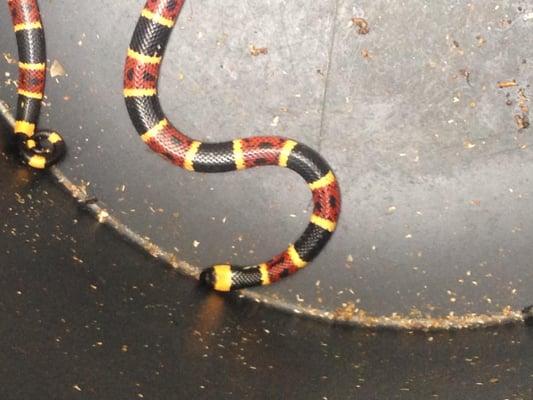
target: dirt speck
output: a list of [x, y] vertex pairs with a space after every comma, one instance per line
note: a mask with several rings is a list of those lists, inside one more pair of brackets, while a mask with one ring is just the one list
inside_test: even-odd
[[365, 48], [361, 50], [361, 56], [365, 59], [370, 59], [372, 58], [372, 54], [370, 52], [367, 48]]
[[370, 30], [368, 21], [366, 19], [359, 17], [353, 17], [352, 20], [353, 25], [357, 27], [357, 33], [361, 35], [365, 35], [369, 33]]
[[255, 45], [251, 45], [249, 49], [250, 54], [255, 57], [258, 56], [263, 55], [267, 55], [268, 53], [268, 48], [266, 47], [256, 47]]
[[335, 319], [342, 320], [349, 320], [353, 318], [360, 310], [358, 310], [355, 304], [351, 302], [347, 303], [345, 303], [340, 307], [335, 310], [333, 314]]
[[464, 77], [468, 85], [471, 86], [471, 82], [470, 80], [471, 76], [471, 72], [469, 69], [465, 68], [458, 70], [460, 76]]
[[476, 145], [476, 144], [467, 139], [468, 140], [464, 140], [463, 145], [464, 148], [467, 149], [471, 149], [477, 146]]
[[12, 57], [11, 53], [3, 53], [3, 56], [7, 63], [10, 64], [15, 64], [17, 62], [13, 56]]
[[521, 130], [528, 128], [530, 125], [529, 119], [527, 115], [523, 114], [521, 115], [515, 115], [514, 119], [518, 129]]
[[50, 74], [52, 78], [54, 78], [67, 75], [66, 74], [66, 70], [65, 69], [58, 60], [54, 60], [50, 68]]
[[517, 84], [516, 80], [502, 80], [504, 81], [499, 81], [497, 84], [498, 88], [507, 88], [517, 86]]
[[518, 105], [520, 112], [519, 114], [515, 115], [514, 119], [518, 129], [520, 130], [528, 128], [530, 126], [529, 113], [528, 99], [525, 92], [525, 89], [521, 88], [518, 91]]

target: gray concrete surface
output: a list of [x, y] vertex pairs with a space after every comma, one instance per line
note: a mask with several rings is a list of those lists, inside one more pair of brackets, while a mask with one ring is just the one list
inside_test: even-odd
[[[176, 125], [197, 139], [213, 140], [272, 133], [293, 137], [319, 149], [338, 173], [343, 192], [344, 208], [338, 232], [324, 253], [306, 270], [273, 287], [257, 289], [260, 293], [283, 301], [331, 312], [351, 303], [374, 316], [390, 314], [444, 316], [453, 313], [498, 313], [508, 305], [517, 310], [533, 302], [530, 289], [533, 280], [531, 243], [533, 238], [531, 127], [519, 130], [515, 119], [529, 103], [533, 73], [533, 1], [331, 1], [313, 3], [301, 1], [188, 1], [173, 35], [165, 62], [161, 85], [162, 104]], [[60, 168], [73, 180], [84, 185], [130, 227], [195, 266], [230, 260], [239, 263], [258, 262], [280, 251], [302, 231], [309, 215], [309, 192], [296, 175], [273, 168], [216, 176], [191, 174], [173, 168], [143, 146], [130, 124], [121, 95], [123, 57], [143, 1], [40, 2], [45, 20], [50, 60], [59, 60], [68, 75], [49, 80], [43, 125], [60, 130], [69, 142], [70, 154]], [[0, 51], [15, 55], [15, 45], [8, 21], [6, 4], [0, 4]], [[11, 74], [0, 87], [0, 98], [14, 102], [16, 68], [2, 57], [0, 69]], [[352, 17], [365, 17], [371, 30], [363, 36], [351, 22]], [[498, 81], [516, 80], [515, 87], [497, 88]], [[251, 55], [251, 46], [268, 49], [267, 54]]]

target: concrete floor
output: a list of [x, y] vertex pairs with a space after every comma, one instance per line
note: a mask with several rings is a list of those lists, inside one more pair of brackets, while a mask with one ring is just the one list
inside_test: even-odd
[[[320, 150], [337, 172], [343, 189], [344, 208], [338, 232], [324, 253], [308, 269], [274, 286], [253, 291], [290, 307], [311, 308], [327, 316], [344, 311], [360, 315], [388, 316], [393, 312], [411, 319], [466, 314], [499, 314], [508, 306], [517, 311], [531, 303], [533, 220], [531, 204], [533, 160], [531, 128], [519, 129], [514, 117], [527, 118], [532, 76], [533, 1], [344, 1], [309, 2], [305, 1], [189, 1], [172, 37], [161, 81], [161, 97], [168, 115], [182, 130], [199, 139], [220, 140], [243, 136], [274, 133], [298, 139]], [[143, 1], [40, 2], [45, 20], [50, 60], [59, 60], [68, 74], [49, 81], [42, 124], [63, 132], [71, 152], [59, 169], [101, 201], [113, 216], [178, 258], [198, 267], [229, 260], [240, 263], [261, 261], [278, 252], [299, 235], [308, 218], [310, 197], [304, 184], [291, 172], [268, 168], [220, 176], [191, 174], [173, 168], [143, 146], [129, 121], [121, 95], [123, 57]], [[6, 4], [0, 3], [0, 52], [16, 56]], [[0, 58], [0, 70], [9, 74], [0, 87], [0, 98], [14, 103], [16, 65]], [[366, 18], [371, 31], [360, 35], [352, 17]], [[516, 86], [500, 89], [497, 82], [515, 80]], [[253, 48], [267, 48], [266, 54], [253, 55]]]

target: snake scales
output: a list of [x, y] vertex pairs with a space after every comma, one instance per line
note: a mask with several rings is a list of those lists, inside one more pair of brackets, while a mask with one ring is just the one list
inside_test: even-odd
[[[124, 71], [124, 97], [131, 120], [142, 140], [154, 151], [160, 154], [179, 167], [191, 171], [209, 173], [218, 173], [245, 169], [267, 165], [274, 165], [291, 169], [304, 179], [312, 192], [313, 211], [309, 224], [301, 236], [282, 253], [265, 262], [248, 266], [239, 266], [226, 264], [216, 265], [204, 270], [200, 276], [200, 282], [218, 291], [228, 291], [273, 283], [302, 269], [320, 253], [333, 234], [339, 217], [341, 203], [339, 186], [334, 174], [328, 164], [316, 151], [305, 145], [290, 139], [274, 136], [248, 137], [225, 142], [214, 143], [202, 142], [189, 137], [174, 126], [164, 113], [160, 104], [157, 91], [160, 69], [169, 38], [185, 0], [148, 0], [137, 23], [127, 54]], [[58, 161], [65, 151], [65, 144], [56, 132], [36, 130], [44, 91], [46, 71], [46, 57], [43, 28], [36, 0], [8, 0], [13, 19], [19, 50], [19, 96], [15, 132], [23, 159], [32, 167], [45, 168]]]
[[39, 119], [46, 81], [46, 56], [44, 32], [37, 0], [8, 0], [8, 5], [11, 12], [13, 25], [17, 40], [19, 64], [18, 95], [15, 127], [14, 131], [18, 149], [23, 160], [30, 166], [37, 169], [44, 169], [59, 161], [66, 151], [65, 143], [60, 135], [56, 132], [45, 130], [37, 130], [37, 124]]

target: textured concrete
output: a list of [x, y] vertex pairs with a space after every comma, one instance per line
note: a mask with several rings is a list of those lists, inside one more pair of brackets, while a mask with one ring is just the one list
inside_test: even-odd
[[467, 399], [529, 399], [533, 396], [532, 381], [533, 338], [530, 331], [521, 327], [455, 332], [425, 333], [355, 330], [316, 322], [270, 310], [252, 302], [226, 299], [198, 288], [193, 281], [166, 270], [164, 265], [131, 246], [79, 208], [48, 176], [31, 172], [17, 165], [13, 158], [0, 155], [0, 212], [3, 218], [0, 230], [0, 370], [1, 377], [0, 396], [3, 400], [38, 399], [303, 399], [455, 399], [459, 397]]
[[[194, 137], [213, 141], [269, 132], [293, 137], [320, 149], [339, 175], [345, 200], [342, 221], [332, 243], [311, 267], [280, 284], [258, 291], [287, 302], [331, 311], [351, 302], [374, 315], [420, 313], [435, 316], [468, 313], [497, 313], [508, 305], [518, 309], [531, 303], [533, 218], [531, 210], [533, 156], [531, 152], [531, 128], [518, 130], [514, 117], [522, 114], [519, 91], [531, 98], [533, 9], [532, 1], [364, 1], [286, 2], [280, 1], [188, 2], [172, 38], [164, 67], [161, 86], [163, 106], [176, 125]], [[190, 174], [173, 168], [151, 152], [139, 141], [128, 119], [121, 95], [123, 58], [143, 1], [62, 3], [41, 0], [47, 31], [50, 60], [59, 60], [69, 75], [50, 80], [43, 124], [60, 130], [69, 142], [70, 154], [60, 168], [74, 180], [83, 184], [129, 226], [190, 263], [203, 266], [229, 260], [240, 263], [261, 261], [281, 250], [301, 232], [308, 218], [310, 197], [304, 184], [292, 173], [273, 168], [216, 176]], [[0, 51], [16, 55], [5, 6], [1, 3]], [[351, 22], [353, 16], [367, 19], [371, 31], [363, 36]], [[0, 97], [13, 102], [15, 87], [9, 83], [0, 86]], [[1, 59], [0, 68], [16, 76], [15, 66]], [[517, 87], [497, 88], [499, 81], [516, 79]], [[252, 46], [269, 49], [266, 54], [251, 55]]]

